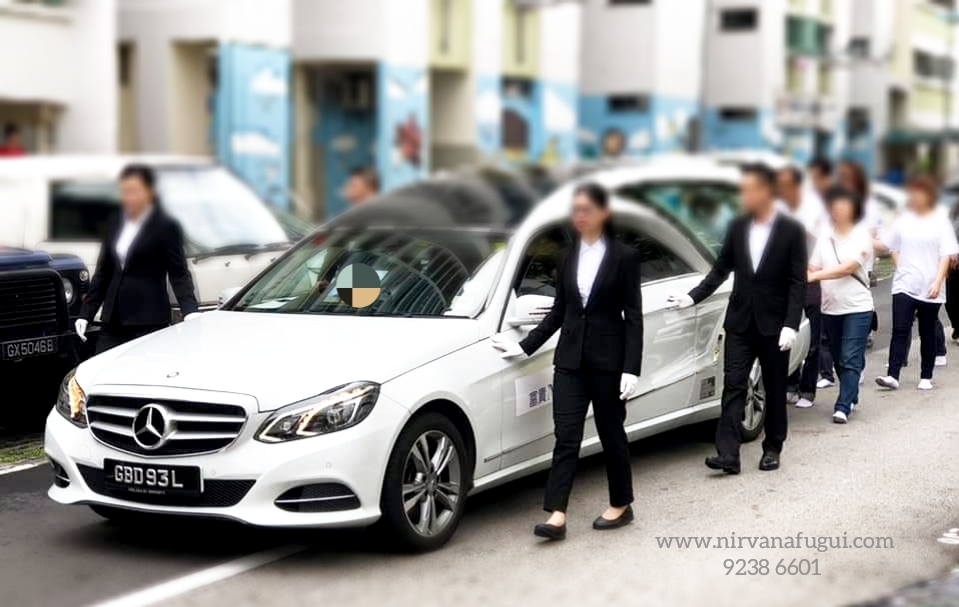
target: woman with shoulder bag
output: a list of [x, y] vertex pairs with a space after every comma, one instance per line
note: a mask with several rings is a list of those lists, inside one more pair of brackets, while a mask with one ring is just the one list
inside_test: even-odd
[[809, 264], [808, 282], [821, 284], [822, 296], [822, 322], [828, 336], [829, 345], [838, 373], [839, 391], [834, 408], [833, 422], [846, 424], [850, 414], [858, 404], [860, 380], [865, 364], [865, 355], [869, 334], [876, 326], [875, 309], [867, 269], [871, 265], [873, 254], [873, 239], [867, 230], [859, 224], [863, 214], [863, 200], [853, 192], [837, 186], [827, 191], [826, 202], [833, 227], [818, 240]]

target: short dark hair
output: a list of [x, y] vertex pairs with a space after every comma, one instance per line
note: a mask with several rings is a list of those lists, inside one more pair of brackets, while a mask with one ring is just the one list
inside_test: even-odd
[[791, 178], [792, 182], [797, 186], [801, 186], [803, 182], [804, 178], [802, 171], [796, 166], [790, 165], [780, 169], [780, 173], [788, 174]]
[[145, 164], [137, 163], [133, 163], [125, 166], [121, 171], [119, 178], [120, 181], [131, 179], [138, 179], [151, 191], [155, 191], [156, 179], [156, 175], [153, 168]]
[[776, 176], [774, 171], [768, 166], [762, 163], [747, 163], [742, 166], [741, 171], [743, 176], [752, 176], [756, 178], [774, 192], [776, 188]]
[[607, 190], [595, 182], [587, 182], [577, 186], [574, 192], [574, 197], [580, 196], [584, 196], [600, 209], [607, 209], [609, 206], [609, 196]]
[[12, 136], [20, 134], [20, 127], [15, 123], [8, 123], [4, 125], [3, 134], [6, 139]]
[[862, 197], [856, 193], [840, 185], [832, 185], [825, 191], [824, 199], [827, 209], [831, 210], [834, 203], [841, 201], [848, 201], [852, 203], [854, 207], [854, 221], [858, 223], [864, 217], [864, 202]]
[[822, 156], [818, 156], [810, 160], [807, 166], [807, 169], [812, 170], [816, 170], [825, 175], [832, 175], [834, 169], [833, 162], [827, 158]]
[[379, 176], [376, 170], [369, 166], [359, 166], [352, 169], [349, 174], [350, 177], [358, 178], [365, 182], [368, 187], [378, 193], [380, 189], [380, 181]]

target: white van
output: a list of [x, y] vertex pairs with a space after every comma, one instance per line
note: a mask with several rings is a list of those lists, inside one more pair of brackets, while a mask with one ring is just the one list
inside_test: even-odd
[[209, 159], [180, 157], [122, 156], [39, 156], [0, 160], [0, 244], [42, 250], [52, 254], [67, 253], [79, 255], [93, 273], [107, 225], [120, 210], [117, 177], [124, 166], [133, 162], [148, 164], [157, 171], [159, 197], [165, 210], [183, 224], [188, 260], [194, 277], [201, 308], [216, 308], [219, 294], [225, 289], [245, 284], [289, 247], [290, 239], [275, 216], [250, 188], [227, 170]]

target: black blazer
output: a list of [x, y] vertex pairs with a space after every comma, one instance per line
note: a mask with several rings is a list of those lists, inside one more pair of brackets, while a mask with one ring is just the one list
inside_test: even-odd
[[183, 233], [178, 221], [165, 214], [158, 206], [154, 208], [132, 243], [126, 257], [126, 263], [122, 268], [115, 249], [123, 225], [122, 219], [112, 225], [101, 247], [95, 273], [81, 309], [81, 317], [91, 321], [99, 308], [103, 306], [101, 319], [104, 324], [118, 324], [122, 326], [151, 325], [166, 325], [171, 323], [171, 309], [167, 287], [167, 277], [184, 316], [198, 310], [193, 281], [185, 258]]
[[554, 366], [560, 369], [576, 371], [581, 370], [641, 374], [643, 343], [643, 316], [640, 271], [640, 257], [638, 251], [622, 243], [610, 241], [594, 282], [587, 304], [583, 305], [577, 282], [579, 244], [574, 245], [560, 261], [554, 305], [544, 319], [520, 344], [528, 356], [540, 348], [556, 331], [561, 329], [560, 338], [554, 357]]
[[734, 271], [734, 282], [724, 326], [728, 332], [745, 333], [754, 320], [759, 333], [765, 336], [778, 336], [784, 326], [798, 331], [801, 322], [806, 294], [807, 262], [806, 232], [803, 225], [779, 212], [775, 218], [768, 241], [757, 271], [754, 271], [749, 248], [749, 230], [752, 219], [748, 216], [738, 217], [731, 222], [719, 256], [708, 275], [689, 294], [697, 304], [711, 295], [725, 282], [730, 273]]

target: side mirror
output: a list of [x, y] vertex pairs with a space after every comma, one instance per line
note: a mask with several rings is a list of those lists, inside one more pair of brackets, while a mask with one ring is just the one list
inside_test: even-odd
[[232, 288], [225, 289], [221, 292], [218, 298], [218, 307], [221, 307], [236, 295], [243, 287], [230, 287]]
[[514, 303], [515, 317], [507, 319], [507, 324], [511, 327], [515, 328], [533, 326], [538, 325], [546, 314], [552, 307], [554, 302], [554, 298], [546, 296], [530, 294], [521, 296]]

